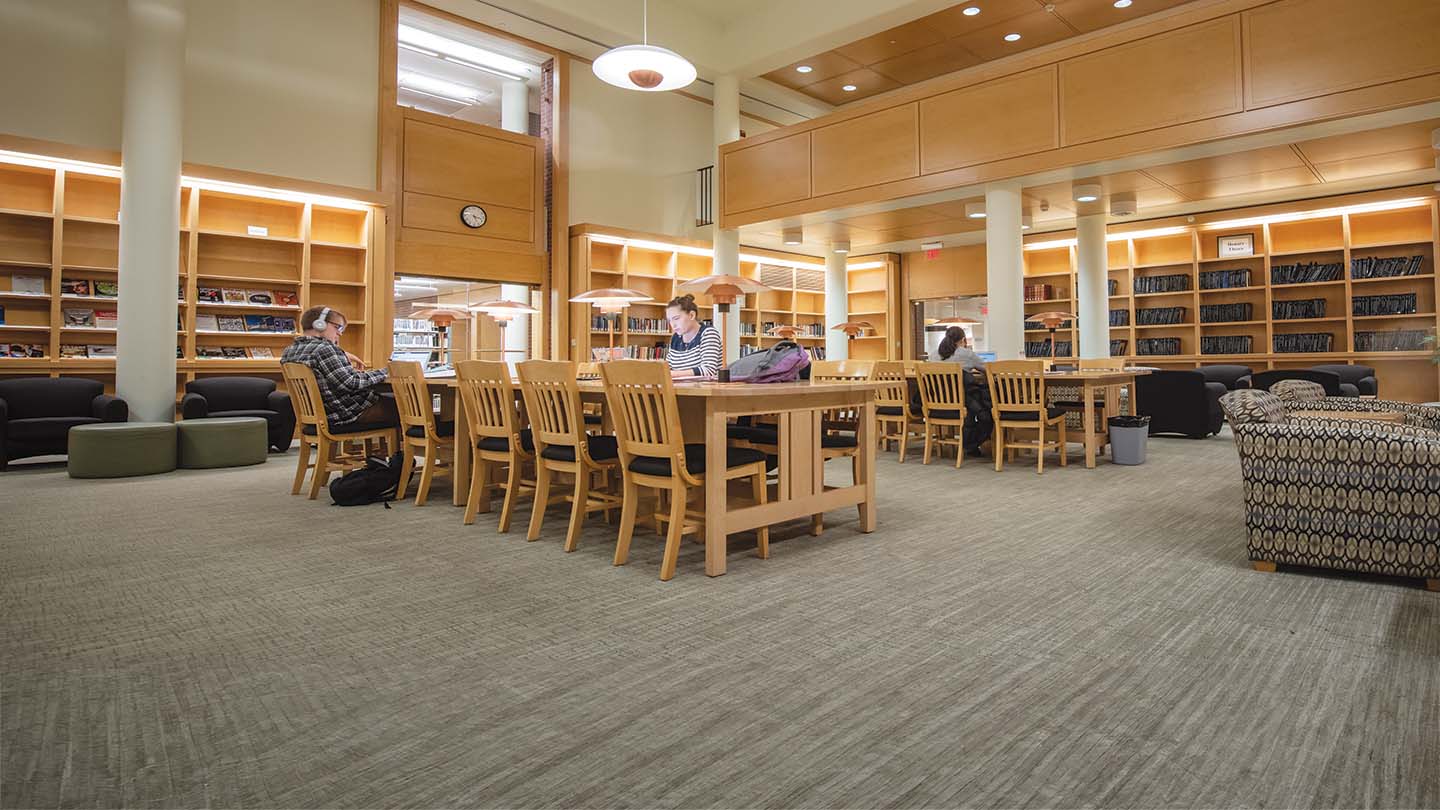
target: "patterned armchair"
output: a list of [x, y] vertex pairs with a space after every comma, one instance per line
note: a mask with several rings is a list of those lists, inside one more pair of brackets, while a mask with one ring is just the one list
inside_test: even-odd
[[1440, 591], [1440, 430], [1440, 409], [1401, 403], [1369, 403], [1402, 407], [1407, 415], [1407, 425], [1340, 419], [1289, 419], [1285, 408], [1341, 410], [1336, 398], [1300, 403], [1285, 403], [1264, 391], [1235, 391], [1221, 399], [1231, 424], [1242, 470], [1249, 557], [1257, 570], [1274, 571], [1276, 563], [1424, 578], [1428, 589]]

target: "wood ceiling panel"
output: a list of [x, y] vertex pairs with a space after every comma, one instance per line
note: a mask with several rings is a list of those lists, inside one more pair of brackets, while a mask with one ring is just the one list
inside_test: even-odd
[[[909, 104], [880, 111], [816, 129], [812, 133], [812, 193], [818, 196], [913, 177], [919, 174], [919, 159], [916, 133], [918, 117], [916, 104]], [[876, 147], [873, 155], [884, 156], [861, 161], [854, 159], [863, 147]]]
[[929, 238], [947, 234], [980, 231], [984, 229], [984, 219], [974, 220], [963, 218], [945, 219], [922, 225], [915, 225], [883, 231], [880, 236], [886, 242]]
[[884, 230], [935, 222], [946, 218], [944, 214], [922, 207], [917, 207], [846, 218], [837, 221], [843, 225], [876, 230]]
[[901, 84], [912, 84], [979, 64], [982, 60], [953, 41], [943, 41], [909, 53], [871, 65], [871, 69]]
[[[798, 61], [764, 75], [765, 78], [793, 89], [799, 89], [860, 69], [864, 66], [833, 51], [828, 51]], [[795, 68], [801, 65], [809, 65], [813, 70], [809, 73], [800, 73]]]
[[1315, 164], [1315, 168], [1327, 182], [1331, 182], [1375, 176], [1380, 176], [1402, 172], [1427, 170], [1435, 167], [1437, 153], [1429, 147], [1375, 155], [1368, 155]]
[[928, 18], [922, 18], [856, 41], [836, 49], [839, 54], [863, 65], [872, 65], [943, 41], [947, 37], [940, 33], [929, 23]]
[[1055, 68], [1045, 67], [927, 98], [919, 102], [921, 125], [922, 172], [929, 173], [1042, 151], [1056, 146], [1055, 89]]
[[[971, 2], [960, 3], [922, 19], [929, 19], [936, 31], [947, 37], [957, 37], [972, 33], [982, 28], [1011, 20], [1034, 12], [1045, 4], [1036, 0], [975, 0]], [[969, 17], [963, 13], [965, 9], [972, 6], [980, 8], [981, 13]]]
[[[1035, 10], [1005, 21], [985, 27], [955, 38], [960, 45], [984, 61], [994, 60], [1040, 46], [1060, 41], [1074, 35], [1073, 29], [1044, 10]], [[1006, 42], [1003, 37], [1011, 32], [1020, 34], [1022, 38], [1015, 42]]]
[[1113, 0], [1052, 0], [1055, 7], [1055, 13], [1081, 32], [1089, 32], [1135, 19], [1146, 14], [1152, 13], [1183, 4], [1189, 0], [1138, 0], [1128, 8], [1120, 9], [1114, 7]]
[[1440, 118], [1391, 127], [1300, 142], [1296, 145], [1312, 163], [1330, 163], [1358, 157], [1429, 148], [1432, 130], [1440, 126]]
[[1199, 200], [1320, 184], [1308, 167], [1282, 169], [1254, 174], [1209, 179], [1199, 182], [1175, 185], [1175, 190], [1192, 200]]
[[984, 202], [983, 196], [967, 199], [943, 202], [931, 204], [923, 207], [941, 219], [965, 218], [965, 206], [972, 202]]
[[1222, 178], [1256, 174], [1305, 166], [1303, 160], [1288, 146], [1277, 146], [1195, 160], [1146, 169], [1146, 173], [1166, 184], [1173, 186], [1202, 183]]
[[[804, 92], [833, 105], [849, 103], [889, 90], [897, 88], [900, 84], [869, 69], [862, 68], [806, 87]], [[853, 85], [858, 89], [851, 92], [844, 91], [843, 87], [848, 84]]]

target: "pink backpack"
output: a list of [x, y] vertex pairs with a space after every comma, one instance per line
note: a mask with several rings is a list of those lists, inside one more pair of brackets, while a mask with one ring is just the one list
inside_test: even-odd
[[810, 359], [806, 350], [794, 341], [783, 340], [766, 350], [754, 352], [739, 359], [729, 367], [731, 382], [770, 383], [799, 381], [802, 370], [810, 365]]

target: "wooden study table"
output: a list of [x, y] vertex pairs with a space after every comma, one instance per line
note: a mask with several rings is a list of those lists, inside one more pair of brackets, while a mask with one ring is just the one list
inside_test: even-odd
[[[705, 443], [707, 471], [724, 469], [728, 442], [727, 425], [733, 417], [777, 414], [779, 429], [778, 460], [779, 490], [767, 504], [727, 508], [726, 481], [721, 475], [706, 475], [704, 491], [706, 575], [719, 576], [726, 572], [727, 535], [854, 505], [858, 507], [861, 532], [871, 533], [876, 527], [875, 472], [875, 394], [882, 383], [837, 381], [760, 384], [676, 381], [674, 385], [686, 442]], [[847, 486], [825, 488], [821, 436], [822, 412], [833, 409], [854, 409], [861, 414], [857, 430], [858, 474], [856, 482]], [[426, 382], [446, 389], [447, 410], [454, 410], [456, 444], [452, 471], [454, 505], [463, 507], [468, 489], [472, 453], [464, 409], [454, 404], [457, 382], [453, 377], [430, 377]], [[581, 380], [578, 385], [584, 401], [604, 401], [604, 384], [594, 380]]]

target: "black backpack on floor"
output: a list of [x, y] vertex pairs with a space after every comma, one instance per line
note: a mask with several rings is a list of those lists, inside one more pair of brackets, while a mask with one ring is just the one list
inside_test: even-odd
[[389, 459], [371, 457], [367, 459], [365, 467], [353, 470], [330, 482], [329, 491], [335, 505], [344, 506], [364, 505], [379, 502], [385, 503], [385, 508], [390, 508], [387, 502], [395, 498], [404, 465], [410, 462], [404, 455], [398, 453]]

